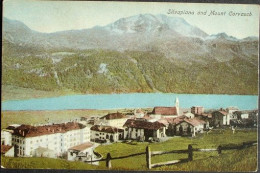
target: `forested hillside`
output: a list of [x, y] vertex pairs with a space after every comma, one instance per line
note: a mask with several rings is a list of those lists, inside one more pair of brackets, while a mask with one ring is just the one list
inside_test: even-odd
[[[187, 63], [180, 60], [173, 60], [166, 58], [163, 54], [155, 52], [135, 51], [128, 51], [122, 52], [107, 50], [47, 50], [22, 47], [8, 43], [4, 43], [3, 52], [3, 72], [2, 85], [11, 85], [48, 91], [55, 91], [69, 89], [76, 92], [85, 93], [99, 93], [142, 92], [162, 92], [185, 93], [233, 94], [257, 94], [257, 79], [258, 75], [257, 70], [257, 58], [248, 61], [240, 58], [235, 58], [229, 61], [221, 62], [213, 59], [209, 60], [205, 59], [203, 63], [195, 61], [191, 61]], [[17, 50], [19, 50], [19, 54], [16, 54]]]

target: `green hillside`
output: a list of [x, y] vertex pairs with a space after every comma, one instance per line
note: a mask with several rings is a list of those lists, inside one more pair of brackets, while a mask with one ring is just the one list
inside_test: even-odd
[[123, 52], [104, 50], [46, 50], [37, 48], [29, 48], [5, 43], [3, 47], [2, 85], [34, 89], [44, 91], [53, 91], [57, 92], [68, 91], [71, 93], [112, 93], [149, 92], [195, 93], [212, 94], [257, 94], [258, 74], [257, 57], [251, 57], [250, 59], [234, 58], [228, 61], [220, 62], [213, 58], [203, 57], [194, 57], [194, 61], [188, 62], [176, 59], [167, 59], [164, 55], [157, 52], [128, 51]]

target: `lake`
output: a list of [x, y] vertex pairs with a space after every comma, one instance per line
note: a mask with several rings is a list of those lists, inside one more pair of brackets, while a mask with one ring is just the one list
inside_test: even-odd
[[194, 94], [183, 94], [161, 93], [132, 93], [130, 94], [100, 94], [96, 95], [92, 94], [84, 95], [75, 95], [56, 97], [50, 98], [46, 98], [23, 100], [18, 100], [6, 101], [2, 102], [2, 110], [11, 110], [15, 111], [22, 110], [54, 110], [77, 109], [106, 109], [129, 108], [145, 108], [159, 106], [175, 106], [175, 100], [178, 96], [181, 108], [188, 108], [194, 106], [202, 106], [209, 109], [214, 108], [225, 108], [231, 106], [235, 106], [242, 110], [247, 109], [258, 109], [258, 96], [254, 95], [216, 95]]

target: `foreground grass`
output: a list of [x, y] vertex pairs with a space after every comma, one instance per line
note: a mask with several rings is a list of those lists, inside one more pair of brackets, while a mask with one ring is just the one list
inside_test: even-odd
[[42, 158], [19, 158], [5, 157], [1, 156], [1, 165], [5, 167], [5, 168], [9, 168], [14, 169], [12, 168], [19, 169], [69, 169], [73, 170], [94, 169], [104, 169], [102, 167], [85, 163], [81, 162], [72, 162], [65, 160], [60, 159]]
[[[203, 134], [195, 138], [177, 137], [172, 138], [166, 142], [158, 143], [134, 143], [130, 144], [122, 143], [117, 143], [110, 145], [101, 145], [95, 150], [100, 153], [104, 156], [109, 152], [113, 158], [114, 157], [122, 156], [142, 152], [144, 152], [147, 145], [149, 145], [152, 151], [166, 151], [182, 149], [187, 149], [189, 143], [195, 148], [215, 148], [219, 145], [228, 144], [232, 143], [237, 144], [247, 141], [257, 140], [257, 130], [240, 130], [234, 134], [229, 130], [223, 130], [215, 131], [210, 134]], [[162, 170], [201, 171], [255, 171], [257, 166], [257, 147], [255, 146], [241, 150], [237, 150], [225, 151], [219, 156], [217, 152], [194, 152], [194, 161], [170, 166], [165, 166], [157, 168], [153, 168], [153, 170]], [[139, 155], [141, 156], [132, 157], [124, 159], [118, 160], [112, 160], [112, 165], [113, 169], [118, 170], [147, 170], [146, 166], [145, 155]], [[155, 163], [167, 161], [184, 158], [187, 158], [187, 154], [165, 154], [167, 155], [153, 156], [152, 159], [152, 163]], [[105, 166], [105, 162], [101, 162], [101, 166]]]
[[[165, 142], [157, 143], [148, 143], [146, 142], [142, 143], [136, 142], [128, 143], [116, 143], [109, 145], [101, 145], [95, 149], [96, 151], [103, 155], [105, 159], [107, 153], [110, 152], [112, 157], [124, 156], [145, 151], [145, 147], [149, 145], [152, 151], [167, 151], [181, 149], [187, 149], [188, 144], [192, 144], [193, 148], [215, 148], [221, 144], [228, 144], [232, 143], [237, 144], [247, 141], [257, 140], [257, 130], [239, 130], [233, 135], [230, 129], [226, 130], [218, 130], [214, 131], [210, 134], [203, 134], [194, 138], [182, 137], [174, 137]], [[216, 152], [209, 152], [205, 153], [201, 152], [194, 152], [193, 161], [169, 166], [164, 166], [152, 169], [152, 170], [169, 171], [220, 171], [224, 172], [237, 171], [255, 171], [257, 167], [257, 146], [250, 147], [240, 150], [223, 151], [221, 155]], [[92, 165], [80, 162], [71, 162], [61, 159], [39, 158], [17, 158], [1, 157], [1, 164], [6, 168], [25, 168], [33, 169], [37, 168], [44, 169], [78, 169], [85, 170], [95, 169], [97, 170], [106, 169], [104, 161], [100, 162], [99, 166]], [[116, 160], [112, 160], [112, 170], [147, 170], [146, 166], [145, 155], [141, 155], [139, 156]], [[159, 156], [152, 156], [152, 163], [154, 163], [172, 160], [183, 158], [187, 158], [187, 154], [167, 154]]]

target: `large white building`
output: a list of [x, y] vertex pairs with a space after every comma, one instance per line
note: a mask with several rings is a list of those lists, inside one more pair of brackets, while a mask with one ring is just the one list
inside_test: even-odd
[[11, 125], [10, 125], [6, 128], [1, 130], [1, 145], [6, 145], [11, 146], [12, 144], [12, 135], [14, 131], [14, 129], [20, 126], [19, 124], [13, 124]]
[[39, 126], [22, 125], [14, 130], [12, 137], [12, 146], [14, 144], [15, 156], [33, 156], [40, 155], [35, 152], [39, 148], [44, 148], [54, 152], [57, 157], [67, 153], [67, 150], [72, 147], [90, 141], [90, 127], [84, 125], [79, 123], [73, 122], [68, 122], [68, 123]]

